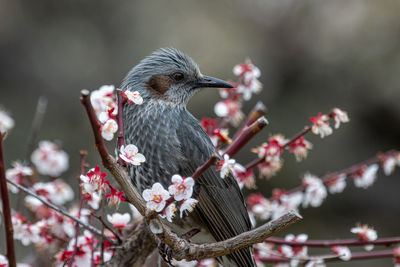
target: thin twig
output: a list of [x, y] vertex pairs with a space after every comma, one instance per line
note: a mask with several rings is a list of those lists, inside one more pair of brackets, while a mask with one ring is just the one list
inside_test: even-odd
[[[117, 89], [117, 99], [118, 111], [117, 116], [118, 132], [117, 143], [118, 145], [117, 150], [118, 152], [120, 148], [125, 145], [124, 132], [123, 114], [124, 114], [123, 110], [124, 108], [125, 100], [122, 95], [123, 91], [121, 89]], [[122, 159], [118, 157], [118, 163], [123, 166], [124, 164], [123, 160]]]
[[[61, 208], [49, 202], [38, 195], [32, 191], [25, 187], [20, 185], [9, 179], [7, 179], [7, 182], [18, 188], [20, 190], [37, 199], [50, 208], [62, 214], [76, 222], [88, 230], [101, 237], [102, 237], [102, 235], [101, 231], [86, 223], [80, 219], [70, 214]], [[106, 236], [103, 237], [116, 246], [116, 242]]]
[[3, 140], [5, 133], [0, 132], [0, 188], [3, 211], [3, 214], [5, 230], [7, 253], [6, 253], [10, 267], [16, 267], [16, 259], [15, 252], [14, 239], [13, 235], [14, 233], [11, 216], [11, 211], [9, 198], [6, 180], [5, 168], [3, 150]]
[[30, 135], [28, 138], [27, 143], [27, 152], [26, 157], [27, 163], [28, 161], [31, 166], [30, 156], [32, 153], [36, 144], [37, 137], [42, 125], [43, 120], [46, 112], [48, 100], [45, 96], [41, 96], [38, 100], [34, 117], [32, 123]]
[[[68, 266], [71, 267], [74, 261], [75, 256], [78, 250], [78, 239], [80, 231], [80, 226], [78, 222], [76, 222], [75, 229], [75, 241], [73, 253], [70, 259], [69, 258]], [[83, 175], [85, 170], [85, 157], [87, 156], [88, 152], [83, 150], [81, 151], [80, 152], [80, 174]], [[79, 191], [79, 203], [78, 218], [81, 218], [81, 211], [83, 207], [83, 198], [81, 184], [81, 180], [79, 177], [79, 187], [78, 185]]]
[[192, 175], [191, 177], [194, 179], [198, 178], [200, 175], [210, 167], [216, 163], [218, 159], [218, 156], [216, 154], [212, 154], [212, 155], [209, 160], [199, 167], [196, 170]]
[[95, 215], [93, 212], [92, 214], [93, 216], [100, 221], [102, 225], [112, 233], [117, 239], [119, 243], [119, 245], [122, 241], [121, 237], [108, 225], [105, 223], [101, 215]]

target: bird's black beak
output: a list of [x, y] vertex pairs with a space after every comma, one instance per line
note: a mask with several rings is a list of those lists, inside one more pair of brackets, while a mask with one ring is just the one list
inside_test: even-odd
[[229, 83], [223, 80], [216, 78], [215, 78], [208, 76], [202, 76], [204, 77], [196, 82], [196, 87], [201, 88], [209, 87], [216, 88], [233, 88], [233, 86]]

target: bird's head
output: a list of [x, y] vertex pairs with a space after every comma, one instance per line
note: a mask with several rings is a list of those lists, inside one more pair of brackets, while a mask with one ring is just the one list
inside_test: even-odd
[[196, 63], [188, 56], [179, 50], [172, 48], [162, 48], [155, 51], [149, 56], [145, 58], [129, 72], [122, 82], [121, 88], [135, 91], [139, 91], [144, 99], [158, 99], [172, 103], [177, 105], [181, 105], [185, 106], [191, 97], [201, 88], [207, 87], [224, 88], [232, 88], [231, 84], [219, 79], [203, 75], [200, 71]]

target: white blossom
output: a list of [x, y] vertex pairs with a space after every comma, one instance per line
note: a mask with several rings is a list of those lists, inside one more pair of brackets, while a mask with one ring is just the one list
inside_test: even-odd
[[352, 255], [350, 249], [346, 246], [335, 246], [331, 248], [334, 253], [339, 256], [340, 259], [344, 261], [348, 261], [351, 260]]
[[187, 199], [191, 197], [193, 192], [193, 187], [195, 183], [192, 177], [181, 177], [180, 175], [176, 174], [171, 177], [172, 184], [168, 189], [170, 194], [174, 196], [175, 201], [180, 201], [184, 199]]
[[[21, 185], [23, 181], [23, 177], [27, 176], [31, 176], [33, 173], [32, 169], [30, 167], [22, 165], [21, 163], [17, 161], [12, 163], [13, 168], [6, 171], [6, 177], [16, 183]], [[12, 191], [10, 192], [17, 193], [18, 189], [14, 186], [10, 184], [8, 184], [8, 188]]]
[[39, 173], [44, 175], [48, 175], [54, 177], [58, 177], [63, 172], [67, 170], [69, 166], [69, 159], [68, 154], [59, 148], [55, 143], [48, 141], [41, 141], [38, 148], [32, 153], [31, 158], [32, 162], [36, 167]]
[[346, 185], [346, 175], [342, 173], [328, 180], [326, 183], [328, 189], [330, 194], [341, 193], [345, 189]]
[[[367, 241], [374, 241], [378, 238], [377, 233], [373, 228], [368, 227], [368, 225], [358, 225], [358, 226], [351, 228], [351, 233], [357, 234], [360, 240]], [[375, 245], [367, 245], [363, 247], [368, 251], [372, 250], [374, 246]]]
[[175, 217], [175, 213], [177, 209], [175, 203], [171, 203], [165, 208], [163, 212], [160, 216], [163, 218], [165, 218], [170, 222], [172, 223], [172, 219]]
[[144, 199], [146, 202], [146, 207], [149, 209], [154, 210], [157, 212], [161, 212], [164, 208], [166, 204], [166, 201], [169, 199], [170, 195], [168, 191], [164, 189], [162, 185], [160, 183], [157, 183], [153, 184], [152, 189], [148, 189], [144, 190], [142, 195]]
[[121, 146], [120, 151], [119, 157], [127, 163], [132, 165], [137, 166], [146, 161], [144, 154], [138, 153], [138, 149], [135, 145], [131, 144], [130, 144], [125, 147], [126, 146]]
[[228, 154], [224, 154], [224, 159], [219, 162], [220, 176], [222, 178], [224, 178], [228, 176], [232, 169], [235, 165], [236, 163], [235, 159], [230, 159], [229, 155]]
[[118, 126], [117, 122], [113, 119], [109, 119], [103, 123], [101, 127], [101, 134], [104, 140], [110, 141], [114, 138], [114, 134], [118, 131]]
[[143, 103], [143, 99], [138, 91], [131, 91], [127, 90], [122, 93], [123, 97], [126, 98], [127, 102], [133, 104], [141, 105]]
[[340, 127], [340, 123], [345, 123], [349, 122], [349, 118], [348, 117], [347, 112], [346, 112], [339, 108], [334, 108], [331, 113], [331, 114], [334, 119], [335, 123], [334, 127], [337, 129]]
[[373, 164], [369, 166], [360, 170], [360, 172], [353, 175], [353, 177], [354, 183], [356, 187], [360, 187], [365, 189], [372, 185], [375, 181], [377, 177], [377, 172], [379, 168], [378, 164]]
[[303, 181], [303, 185], [305, 186], [305, 190], [303, 200], [303, 207], [305, 208], [309, 206], [309, 205], [313, 207], [318, 207], [320, 206], [327, 195], [327, 191], [321, 179], [318, 178], [308, 173], [304, 176]]
[[190, 198], [182, 201], [180, 208], [179, 206], [180, 212], [180, 217], [182, 218], [185, 213], [191, 213], [197, 204], [198, 202], [198, 200], [191, 198]]
[[1, 110], [0, 111], [0, 133], [4, 134], [14, 127], [14, 121], [5, 111]]

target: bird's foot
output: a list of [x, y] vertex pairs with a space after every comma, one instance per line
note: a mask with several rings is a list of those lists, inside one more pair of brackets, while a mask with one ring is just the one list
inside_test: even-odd
[[160, 242], [158, 246], [159, 253], [163, 260], [168, 263], [169, 266], [172, 266], [171, 259], [172, 261], [172, 249], [166, 244], [162, 242]]

